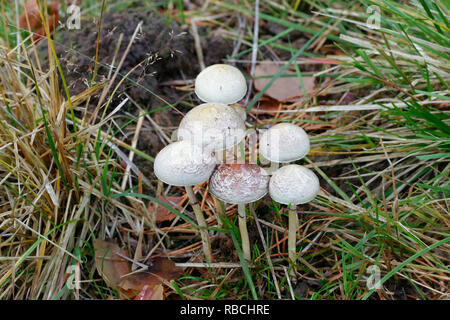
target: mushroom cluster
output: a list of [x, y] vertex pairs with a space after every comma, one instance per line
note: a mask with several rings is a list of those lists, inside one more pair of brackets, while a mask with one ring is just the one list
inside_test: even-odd
[[[155, 174], [161, 181], [173, 186], [184, 186], [188, 195], [199, 225], [206, 262], [211, 262], [211, 250], [206, 221], [191, 186], [202, 183], [210, 178], [216, 166], [216, 153], [233, 147], [241, 142], [245, 136], [245, 126], [244, 117], [230, 105], [242, 99], [248, 89], [243, 75], [237, 68], [223, 64], [217, 64], [204, 69], [197, 77], [195, 83], [195, 91], [200, 100], [204, 102], [187, 113], [180, 123], [177, 134], [178, 141], [170, 144], [161, 150], [155, 158], [154, 167]], [[236, 203], [233, 199], [224, 198], [224, 200]], [[264, 188], [268, 191], [268, 179]], [[243, 243], [248, 243], [248, 234]]]
[[[177, 134], [178, 141], [170, 144], [161, 150], [155, 158], [154, 169], [155, 174], [162, 182], [176, 186], [184, 186], [199, 225], [205, 259], [210, 264], [212, 257], [206, 221], [193, 191], [193, 186], [209, 180], [209, 190], [222, 208], [224, 202], [238, 205], [239, 228], [241, 236], [243, 257], [249, 262], [251, 261], [250, 241], [247, 229], [247, 219], [245, 205], [257, 201], [269, 193], [273, 200], [289, 206], [288, 252], [290, 261], [294, 264], [296, 257], [296, 236], [298, 225], [297, 205], [311, 201], [320, 190], [318, 177], [310, 170], [297, 164], [288, 164], [275, 171], [271, 177], [265, 169], [255, 164], [249, 164], [238, 157], [230, 163], [217, 164], [220, 153], [235, 147], [243, 141], [246, 135], [245, 114], [235, 103], [245, 96], [247, 89], [245, 78], [237, 68], [222, 63], [205, 68], [197, 77], [195, 83], [195, 93], [203, 103], [186, 113], [179, 126]], [[310, 144], [308, 136], [302, 128], [290, 123], [281, 123], [271, 127], [260, 136], [259, 147], [260, 159], [279, 164], [289, 163], [303, 158], [310, 151]]]

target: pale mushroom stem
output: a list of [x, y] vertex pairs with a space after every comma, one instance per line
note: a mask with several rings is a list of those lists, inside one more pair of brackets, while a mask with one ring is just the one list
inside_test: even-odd
[[244, 258], [245, 260], [249, 262], [251, 261], [250, 247], [249, 237], [248, 233], [246, 219], [245, 204], [238, 204], [239, 229], [240, 231], [242, 242], [242, 247]]
[[185, 186], [186, 191], [191, 205], [194, 211], [196, 218], [198, 224], [200, 228], [200, 232], [202, 243], [203, 250], [207, 263], [211, 263], [212, 254], [211, 253], [211, 247], [207, 229], [207, 224], [197, 199], [193, 191], [192, 186]]
[[289, 209], [289, 215], [288, 220], [289, 218], [288, 237], [288, 252], [290, 261], [294, 264], [296, 259], [297, 254], [296, 253], [296, 239], [297, 229], [299, 225], [299, 221], [297, 211], [297, 206], [293, 205], [291, 205]]
[[216, 203], [217, 213], [218, 217], [217, 226], [218, 228], [222, 228], [223, 226], [222, 219], [224, 219], [226, 215], [226, 212], [225, 203], [221, 200], [213, 196], [214, 199]]

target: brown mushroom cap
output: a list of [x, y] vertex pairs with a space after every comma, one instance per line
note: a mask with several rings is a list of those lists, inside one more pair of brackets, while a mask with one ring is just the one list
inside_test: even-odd
[[213, 195], [224, 202], [235, 204], [242, 204], [254, 202], [268, 193], [268, 187], [269, 177], [264, 169], [254, 164], [221, 164], [214, 172], [210, 179], [210, 190]]

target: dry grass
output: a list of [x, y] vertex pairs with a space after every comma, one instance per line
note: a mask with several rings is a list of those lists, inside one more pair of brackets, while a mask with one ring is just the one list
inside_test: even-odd
[[[255, 233], [252, 250], [253, 266], [240, 263], [239, 235], [235, 226], [236, 206], [226, 207], [226, 220], [218, 222], [217, 207], [205, 184], [195, 188], [214, 238], [225, 243], [220, 234], [226, 233], [230, 244], [212, 249], [217, 261], [208, 269], [201, 261], [201, 243], [185, 194], [177, 188], [164, 188], [151, 177], [144, 177], [133, 162], [134, 153], [151, 161], [153, 155], [145, 155], [135, 147], [143, 125], [151, 126], [167, 143], [173, 131], [160, 125], [141, 112], [132, 127], [133, 142], [130, 146], [114, 136], [112, 117], [118, 114], [127, 100], [94, 122], [82, 117], [88, 98], [97, 92], [102, 92], [103, 103], [109, 104], [115, 90], [106, 83], [97, 84], [80, 96], [70, 97], [66, 88], [59, 86], [61, 75], [51, 39], [49, 43], [49, 71], [45, 72], [36, 59], [36, 49], [25, 39], [14, 47], [4, 41], [0, 44], [0, 299], [41, 299], [106, 298], [118, 296], [95, 272], [93, 240], [112, 238], [128, 251], [136, 265], [145, 263], [150, 256], [167, 255], [184, 268], [184, 275], [172, 283], [166, 283], [166, 298], [175, 295], [190, 299], [292, 299], [448, 299], [449, 267], [449, 159], [450, 139], [448, 45], [433, 25], [449, 31], [434, 8], [422, 27], [430, 29], [428, 38], [411, 25], [407, 36], [396, 28], [395, 21], [405, 13], [405, 25], [423, 17], [416, 5], [405, 3], [393, 10], [390, 1], [378, 2], [387, 18], [382, 31], [368, 30], [357, 18], [364, 18], [363, 1], [357, 5], [359, 17], [347, 17], [345, 4], [339, 3], [334, 11], [306, 1], [314, 11], [309, 15], [296, 11], [293, 6], [262, 0], [258, 12], [251, 4], [212, 1], [208, 7], [179, 11], [170, 17], [200, 26], [207, 25], [234, 41], [235, 52], [256, 51], [258, 60], [264, 60], [276, 50], [291, 52], [290, 68], [300, 77], [310, 73], [318, 78], [317, 89], [298, 103], [280, 104], [268, 109], [256, 103], [258, 92], [249, 97], [248, 127], [260, 128], [284, 121], [299, 123], [311, 136], [311, 153], [303, 163], [321, 177], [322, 188], [318, 198], [302, 211], [298, 240], [297, 284], [289, 282], [287, 256], [287, 211], [267, 198], [249, 212]], [[299, 59], [289, 42], [261, 34], [257, 42], [247, 28], [239, 28], [239, 22], [253, 26], [255, 12], [259, 13], [262, 23], [270, 22], [306, 32], [308, 40]], [[377, 290], [367, 288], [368, 268], [373, 265], [380, 269], [383, 288]], [[82, 286], [79, 291], [69, 289], [64, 281], [71, 275], [71, 265], [80, 265]], [[168, 225], [155, 224], [154, 211], [160, 205], [177, 215]], [[181, 203], [168, 205], [156, 199], [159, 194], [179, 195]], [[236, 56], [227, 61], [250, 66], [257, 62]], [[319, 64], [319, 68], [305, 73], [303, 65]], [[192, 90], [191, 81], [179, 81], [184, 90]], [[328, 40], [339, 41], [328, 55]], [[221, 252], [231, 246], [235, 253], [225, 256]], [[120, 65], [110, 77], [120, 77]], [[143, 195], [144, 184], [152, 193]], [[340, 27], [348, 31], [340, 39]], [[318, 56], [328, 58], [324, 64]]]

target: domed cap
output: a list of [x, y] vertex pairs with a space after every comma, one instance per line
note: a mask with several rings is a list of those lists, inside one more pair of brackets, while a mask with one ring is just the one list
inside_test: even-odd
[[179, 186], [192, 186], [206, 181], [211, 175], [216, 165], [215, 158], [211, 153], [203, 152], [201, 147], [194, 145], [187, 141], [178, 141], [168, 145], [159, 152], [156, 157], [154, 163], [154, 174], [162, 181], [170, 185]]
[[178, 140], [187, 140], [194, 144], [201, 145], [206, 149], [219, 150], [227, 149], [241, 142], [245, 135], [245, 123], [240, 116], [234, 109], [227, 105], [219, 103], [204, 103], [194, 108], [187, 113], [180, 123], [178, 130]]
[[239, 69], [229, 65], [223, 64], [216, 64], [208, 67], [199, 73], [195, 81], [195, 92], [199, 98], [201, 100], [205, 102], [217, 102], [227, 104], [232, 104], [242, 99], [245, 95], [247, 90], [247, 86], [245, 78]]
[[272, 199], [279, 203], [289, 205], [289, 204], [294, 205], [306, 203], [314, 199], [320, 189], [319, 180], [314, 172], [302, 166], [293, 164], [284, 166], [277, 170], [272, 176], [269, 183], [269, 191]]
[[238, 113], [242, 120], [245, 121], [247, 119], [247, 115], [246, 108], [242, 106], [237, 104], [230, 105], [236, 113]]
[[209, 186], [212, 194], [219, 199], [225, 202], [235, 204], [242, 204], [254, 202], [267, 194], [269, 178], [264, 169], [254, 164], [221, 164], [214, 172], [210, 180]]
[[260, 138], [259, 151], [263, 157], [273, 162], [288, 163], [302, 158], [310, 151], [310, 143], [307, 133], [300, 127], [290, 123], [280, 123], [273, 126], [262, 134]]

